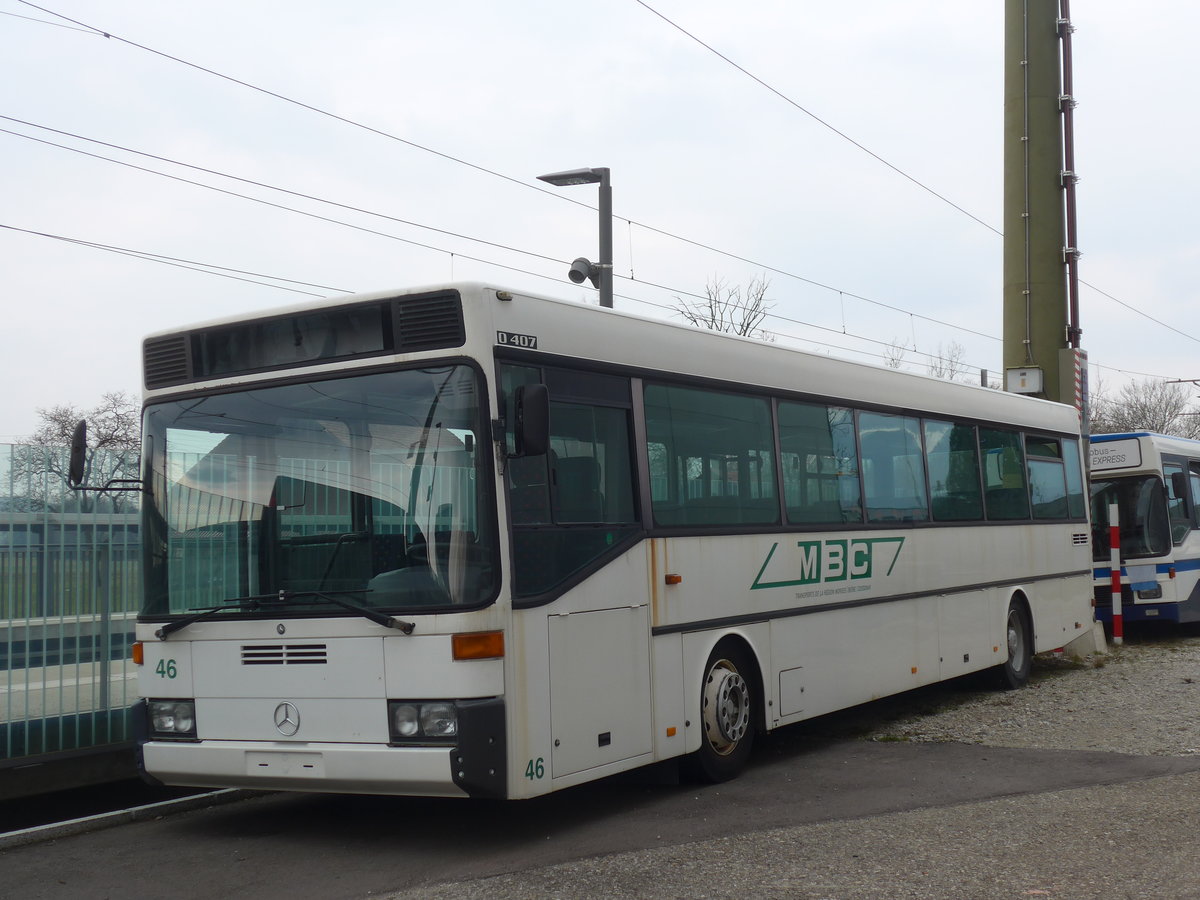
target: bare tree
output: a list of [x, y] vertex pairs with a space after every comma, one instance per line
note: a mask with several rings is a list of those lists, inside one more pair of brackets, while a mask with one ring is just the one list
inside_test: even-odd
[[1090, 407], [1091, 432], [1095, 434], [1148, 431], [1200, 439], [1200, 411], [1193, 402], [1195, 389], [1190, 385], [1149, 378], [1126, 383], [1114, 398], [1099, 386], [1092, 392]]
[[884, 347], [883, 353], [884, 365], [889, 368], [898, 370], [902, 367], [905, 355], [910, 348], [907, 341], [901, 341], [896, 337]]
[[[85, 483], [100, 486], [110, 479], [136, 477], [136, 456], [140, 443], [139, 404], [134, 397], [124, 392], [109, 392], [93, 410], [85, 412], [71, 404], [37, 409], [42, 424], [26, 441], [14, 447], [10, 467], [10, 479], [23, 495], [41, 504], [50, 505], [55, 497], [61, 496], [67, 484], [68, 453], [75, 425], [81, 418], [88, 421], [88, 444], [85, 462]], [[113, 511], [120, 511], [126, 504], [126, 495], [119, 492], [99, 492]], [[89, 510], [96, 495], [83, 495], [78, 498], [78, 508]]]
[[765, 300], [765, 295], [770, 286], [770, 281], [764, 277], [753, 278], [744, 290], [739, 286], [729, 287], [725, 279], [714, 276], [705, 286], [706, 299], [700, 300], [687, 299], [676, 296], [675, 310], [689, 323], [698, 327], [771, 341], [775, 336], [760, 327], [773, 305]]
[[959, 376], [968, 372], [969, 368], [962, 358], [966, 350], [959, 342], [953, 341], [946, 347], [939, 343], [935, 354], [930, 357], [929, 368], [929, 373], [936, 377], [952, 381], [958, 380]]

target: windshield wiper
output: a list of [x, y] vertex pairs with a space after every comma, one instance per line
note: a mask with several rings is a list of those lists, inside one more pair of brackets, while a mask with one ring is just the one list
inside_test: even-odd
[[244, 612], [289, 605], [290, 601], [304, 598], [321, 600], [359, 614], [371, 621], [382, 626], [396, 629], [407, 635], [413, 632], [415, 623], [402, 620], [340, 598], [337, 594], [363, 594], [367, 590], [358, 590], [334, 592], [308, 591], [288, 591], [282, 589], [275, 594], [251, 596], [226, 600], [225, 605], [207, 608], [181, 619], [167, 623], [155, 631], [155, 636], [160, 640], [165, 640], [171, 634], [199, 621], [229, 610]]
[[339, 595], [368, 593], [367, 589], [330, 592], [324, 591], [293, 591], [281, 590], [269, 601], [267, 605], [288, 605], [290, 600], [309, 599], [321, 600], [359, 614], [371, 621], [385, 627], [397, 629], [407, 635], [412, 633], [415, 627], [415, 623], [402, 620], [344, 599]]
[[252, 611], [260, 608], [262, 601], [269, 599], [275, 595], [262, 595], [239, 598], [234, 598], [224, 601], [225, 605], [207, 608], [181, 619], [166, 623], [155, 631], [155, 636], [160, 640], [164, 640], [171, 634], [184, 628], [193, 623], [213, 616], [221, 612], [229, 610], [242, 611]]

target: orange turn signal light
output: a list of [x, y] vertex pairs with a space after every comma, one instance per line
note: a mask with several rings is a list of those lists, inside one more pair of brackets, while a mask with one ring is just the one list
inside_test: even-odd
[[665, 583], [668, 585], [676, 585], [682, 583], [683, 578], [682, 575], [676, 574], [665, 574]]
[[131, 658], [133, 663], [139, 666], [144, 664], [144, 646], [142, 642], [138, 641], [132, 644], [131, 649]]
[[490, 632], [462, 633], [452, 635], [452, 655], [454, 660], [470, 660], [502, 658], [504, 654], [504, 635], [500, 630]]

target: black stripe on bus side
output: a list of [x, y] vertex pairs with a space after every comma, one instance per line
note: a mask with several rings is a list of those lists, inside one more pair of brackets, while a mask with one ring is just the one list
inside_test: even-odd
[[934, 596], [947, 596], [994, 588], [1009, 587], [1036, 582], [1058, 580], [1083, 575], [1091, 575], [1090, 568], [1061, 573], [960, 586], [949, 588], [874, 597], [779, 610], [769, 612], [717, 618], [651, 628], [652, 636], [709, 630], [726, 627], [754, 624], [773, 620], [910, 600]]

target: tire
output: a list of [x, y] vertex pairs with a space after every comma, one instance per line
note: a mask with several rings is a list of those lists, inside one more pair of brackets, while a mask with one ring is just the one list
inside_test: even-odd
[[700, 726], [702, 730], [700, 747], [688, 760], [688, 773], [697, 780], [709, 783], [725, 782], [735, 777], [746, 767], [751, 752], [760, 713], [755, 671], [749, 654], [738, 644], [721, 643], [713, 650], [705, 667], [701, 690]]
[[997, 668], [999, 688], [1007, 690], [1020, 688], [1028, 682], [1032, 668], [1033, 646], [1032, 626], [1024, 605], [1014, 599], [1009, 606], [1006, 618], [1005, 631], [1008, 655], [1006, 661]]

